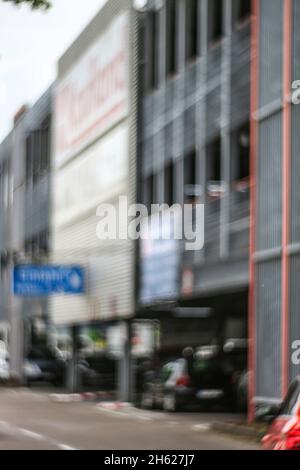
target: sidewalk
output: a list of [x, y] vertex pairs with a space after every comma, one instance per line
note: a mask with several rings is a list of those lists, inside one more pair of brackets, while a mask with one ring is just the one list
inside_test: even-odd
[[257, 422], [249, 424], [247, 421], [234, 420], [229, 422], [217, 421], [212, 423], [212, 430], [216, 432], [242, 438], [250, 439], [256, 442], [261, 442], [261, 440], [265, 434], [268, 426], [267, 424]]

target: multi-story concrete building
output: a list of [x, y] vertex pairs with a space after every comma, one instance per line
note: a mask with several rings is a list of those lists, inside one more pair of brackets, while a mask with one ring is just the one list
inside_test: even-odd
[[139, 269], [138, 318], [159, 318], [166, 347], [210, 344], [217, 336], [246, 338], [247, 332], [249, 216], [249, 115], [250, 93], [250, 22], [251, 2], [242, 0], [148, 0], [141, 21], [143, 44], [140, 73], [142, 84], [139, 123], [139, 199], [149, 207], [151, 203], [168, 204], [201, 203], [205, 205], [205, 244], [202, 250], [186, 251], [181, 243], [156, 248], [140, 242]]
[[18, 379], [22, 377], [23, 358], [27, 353], [31, 343], [36, 322], [47, 324], [47, 304], [45, 300], [39, 299], [25, 299], [13, 296], [12, 279], [12, 271], [14, 266], [19, 263], [44, 262], [48, 252], [50, 184], [50, 143], [51, 121], [51, 88], [30, 108], [23, 107], [15, 116], [13, 130], [0, 145], [1, 163], [0, 175], [1, 185], [1, 207], [0, 211], [1, 223], [1, 306], [0, 310], [1, 322], [1, 335], [10, 351], [10, 358], [11, 374]]
[[300, 13], [300, 0], [254, 0], [253, 30], [252, 41], [252, 99], [251, 176], [252, 180], [251, 231], [250, 326], [251, 351], [250, 358], [251, 379], [250, 388], [251, 418], [254, 414], [255, 406], [266, 402], [279, 401], [286, 392], [290, 381], [299, 373], [298, 353], [300, 334], [299, 311], [299, 243], [300, 239], [299, 224], [300, 219], [299, 206], [299, 160], [300, 144], [299, 135], [300, 109], [299, 100], [292, 98], [297, 89], [292, 83], [300, 79], [300, 33], [299, 29]]
[[1, 248], [1, 293], [0, 298], [1, 338], [8, 346], [9, 324], [9, 294], [10, 290], [9, 261], [9, 254], [10, 226], [9, 222], [10, 218], [9, 211], [10, 202], [11, 202], [10, 192], [11, 182], [10, 171], [12, 148], [12, 131], [3, 141], [0, 146], [0, 157], [1, 161], [0, 178], [0, 214], [1, 220], [0, 224], [1, 238], [0, 242]]
[[[127, 217], [119, 205], [119, 196], [127, 197], [128, 204], [135, 200], [136, 130], [137, 87], [136, 78], [137, 56], [137, 16], [131, 1], [109, 0], [97, 15], [59, 60], [58, 76], [55, 88], [54, 140], [53, 210], [52, 227], [53, 236], [52, 260], [61, 264], [76, 263], [85, 267], [86, 279], [86, 290], [83, 296], [54, 297], [51, 302], [51, 316], [57, 327], [58, 339], [72, 334], [73, 339], [78, 337], [76, 354], [83, 358], [95, 376], [105, 369], [114, 376], [105, 384], [95, 381], [91, 384], [86, 374], [81, 377], [81, 386], [102, 388], [106, 386], [118, 388], [122, 397], [126, 396], [128, 389], [128, 321], [134, 314], [134, 243], [127, 239]], [[100, 209], [109, 205], [116, 213], [119, 228], [126, 237], [115, 236], [113, 240], [101, 239], [97, 228], [103, 214]]]
[[[34, 105], [28, 111], [26, 115], [26, 128], [25, 141], [26, 147], [25, 174], [24, 223], [24, 240], [21, 258], [27, 263], [47, 264], [49, 262], [51, 195], [51, 147], [52, 125], [52, 88], [49, 88]], [[25, 346], [25, 355], [33, 343], [38, 340], [39, 332], [44, 336], [49, 334], [48, 298], [44, 297], [23, 298], [23, 316], [26, 325]]]

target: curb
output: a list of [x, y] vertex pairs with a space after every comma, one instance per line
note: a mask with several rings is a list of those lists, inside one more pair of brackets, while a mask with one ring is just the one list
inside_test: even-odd
[[85, 402], [89, 401], [91, 402], [95, 401], [112, 399], [115, 395], [114, 392], [110, 391], [104, 392], [105, 391], [100, 391], [98, 392], [90, 392], [74, 393], [70, 394], [66, 393], [56, 394], [50, 394], [50, 399], [54, 401], [59, 403], [76, 402]]
[[265, 434], [265, 429], [258, 430], [245, 424], [232, 423], [218, 422], [213, 422], [212, 425], [211, 430], [217, 432], [231, 435], [237, 438], [237, 436], [246, 438], [251, 439], [259, 443]]
[[102, 402], [98, 404], [98, 407], [104, 409], [112, 411], [117, 411], [125, 409], [132, 408], [132, 405], [129, 403], [125, 402], [111, 401], [112, 402], [105, 401], [107, 402]]

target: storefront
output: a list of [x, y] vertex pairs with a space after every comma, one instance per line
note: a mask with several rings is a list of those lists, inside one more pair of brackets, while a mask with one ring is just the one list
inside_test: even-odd
[[[110, 0], [62, 57], [59, 62], [58, 78], [55, 89], [54, 144], [54, 188], [52, 231], [53, 235], [52, 259], [59, 263], [76, 262], [86, 269], [86, 291], [84, 296], [53, 297], [50, 307], [52, 320], [57, 328], [64, 326], [72, 330], [73, 363], [79, 357], [82, 365], [87, 364], [95, 380], [94, 384], [88, 382], [88, 372], [77, 387], [92, 388], [106, 387], [99, 378], [105, 368], [111, 369], [111, 379], [107, 387], [117, 389], [121, 398], [128, 398], [128, 382], [125, 378], [128, 365], [128, 320], [134, 315], [134, 244], [125, 238], [99, 236], [99, 225], [108, 207], [112, 209], [123, 233], [127, 231], [127, 219], [120, 218], [119, 197], [125, 197], [130, 205], [135, 193], [135, 85], [134, 78], [136, 63], [135, 13], [130, 1], [121, 2]], [[120, 336], [121, 352], [112, 352], [109, 345], [114, 334]]]

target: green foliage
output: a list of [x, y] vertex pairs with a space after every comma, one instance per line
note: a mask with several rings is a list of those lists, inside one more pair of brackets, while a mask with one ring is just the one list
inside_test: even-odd
[[16, 4], [20, 4], [24, 3], [29, 5], [34, 9], [46, 9], [50, 8], [51, 4], [51, 1], [49, 0], [4, 0], [2, 1], [9, 2]]

